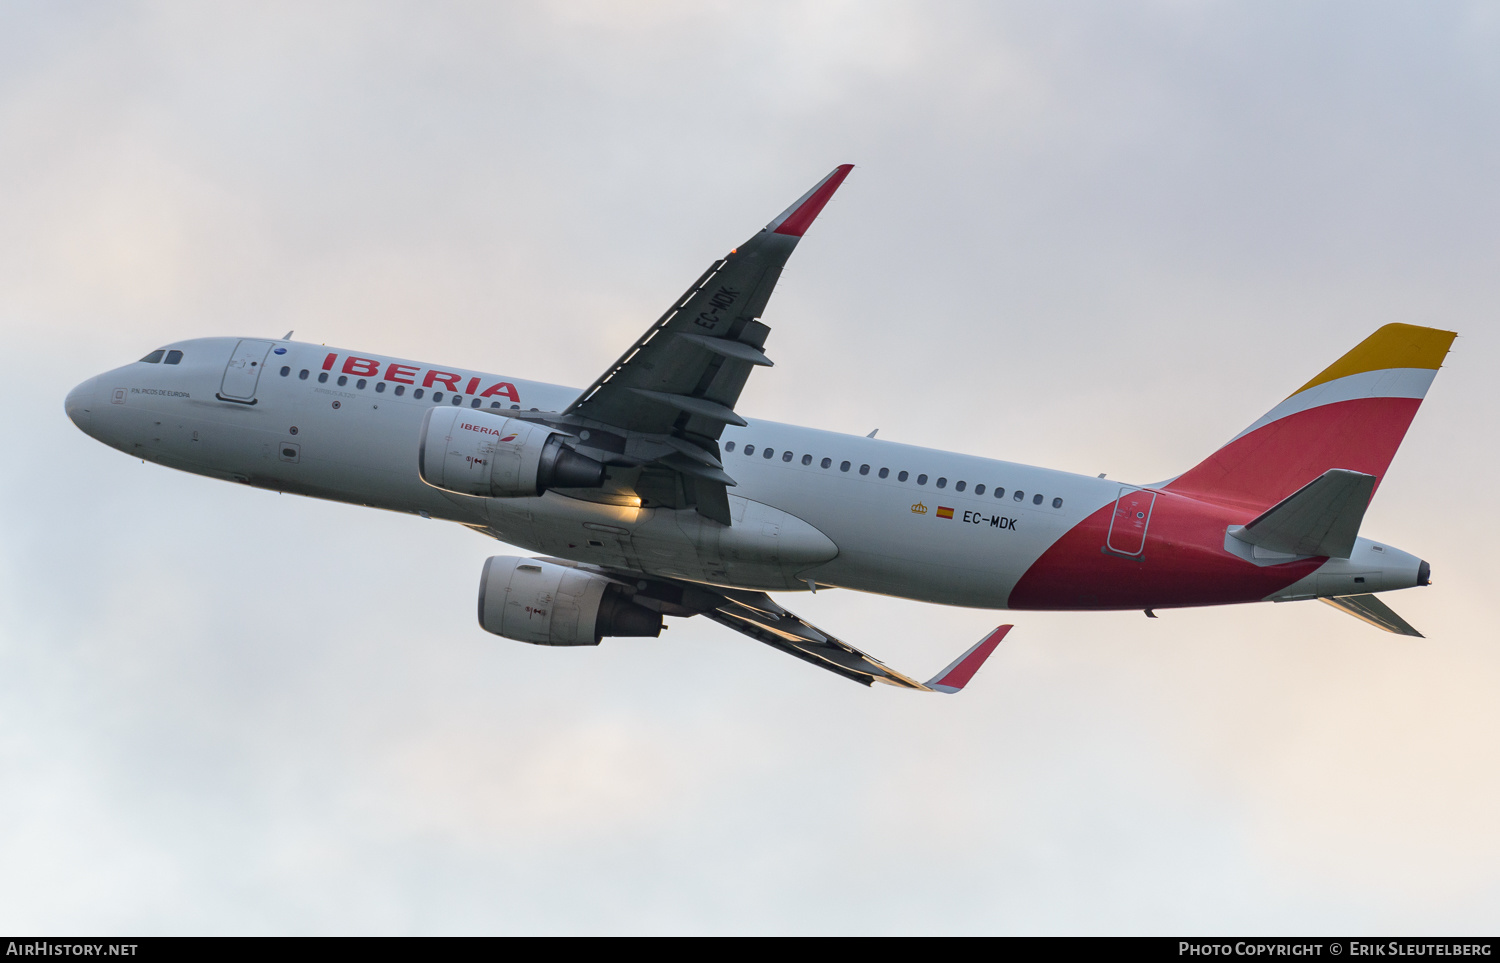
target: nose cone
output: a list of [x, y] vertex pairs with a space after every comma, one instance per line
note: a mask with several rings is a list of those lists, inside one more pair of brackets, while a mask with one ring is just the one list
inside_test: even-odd
[[91, 410], [98, 404], [97, 389], [97, 377], [83, 382], [70, 391], [65, 400], [65, 411], [70, 420], [81, 430], [90, 434]]

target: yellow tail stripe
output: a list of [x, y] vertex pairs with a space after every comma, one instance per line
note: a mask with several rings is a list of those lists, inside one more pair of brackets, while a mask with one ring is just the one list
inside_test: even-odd
[[1336, 379], [1365, 372], [1394, 368], [1415, 368], [1438, 369], [1456, 336], [1456, 332], [1404, 324], [1395, 323], [1383, 326], [1310, 381], [1297, 390], [1293, 395]]

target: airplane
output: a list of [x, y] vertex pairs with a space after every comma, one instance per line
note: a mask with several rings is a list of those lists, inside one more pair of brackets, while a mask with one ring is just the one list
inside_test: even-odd
[[1430, 583], [1430, 565], [1416, 556], [1359, 534], [1365, 511], [1457, 334], [1408, 324], [1386, 324], [1195, 466], [1163, 482], [1134, 484], [910, 445], [749, 418], [735, 408], [751, 372], [768, 367], [766, 306], [787, 259], [853, 167], [841, 164], [754, 236], [716, 261], [592, 384], [583, 390], [283, 338], [211, 337], [175, 342], [76, 386], [64, 401], [67, 415], [85, 434], [143, 461], [256, 487], [453, 521], [538, 556], [493, 556], [481, 571], [477, 615], [483, 631], [536, 645], [597, 646], [605, 637], [657, 637], [668, 619], [700, 616], [855, 682], [950, 693], [961, 691], [1013, 626], [1001, 625], [922, 683], [791, 613], [768, 594], [837, 587], [945, 605], [1001, 610], [1131, 610], [1318, 599], [1391, 633], [1421, 636], [1376, 594]]

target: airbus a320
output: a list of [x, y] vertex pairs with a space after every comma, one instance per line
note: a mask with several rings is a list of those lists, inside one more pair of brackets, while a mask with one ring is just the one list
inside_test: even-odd
[[951, 693], [962, 689], [1012, 626], [1002, 624], [925, 683], [909, 677], [790, 612], [768, 594], [837, 587], [940, 604], [1000, 610], [1131, 610], [1318, 598], [1389, 632], [1418, 636], [1376, 593], [1429, 584], [1428, 562], [1359, 533], [1366, 510], [1456, 334], [1407, 324], [1384, 325], [1198, 464], [1162, 483], [1134, 484], [746, 417], [736, 407], [751, 372], [768, 367], [766, 307], [787, 259], [853, 167], [839, 166], [749, 240], [714, 262], [597, 380], [582, 391], [515, 377], [282, 339], [212, 336], [173, 343], [79, 385], [66, 397], [66, 413], [83, 432], [136, 458], [242, 484], [453, 521], [538, 556], [494, 556], [483, 565], [478, 596], [478, 623], [488, 633], [540, 645], [590, 646], [607, 637], [657, 637], [667, 618], [702, 617], [853, 681]]

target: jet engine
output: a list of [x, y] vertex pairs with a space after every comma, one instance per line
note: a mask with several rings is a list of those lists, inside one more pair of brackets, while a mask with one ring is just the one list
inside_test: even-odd
[[599, 644], [603, 637], [657, 637], [664, 626], [661, 614], [633, 603], [624, 587], [600, 575], [539, 559], [498, 556], [486, 560], [481, 579], [478, 610], [480, 625], [485, 631], [515, 640], [542, 645], [562, 646]]
[[603, 485], [604, 465], [567, 447], [563, 436], [548, 427], [483, 411], [438, 407], [427, 411], [419, 441], [419, 475], [425, 483], [444, 490], [485, 497], [533, 497], [551, 488], [597, 488]]

